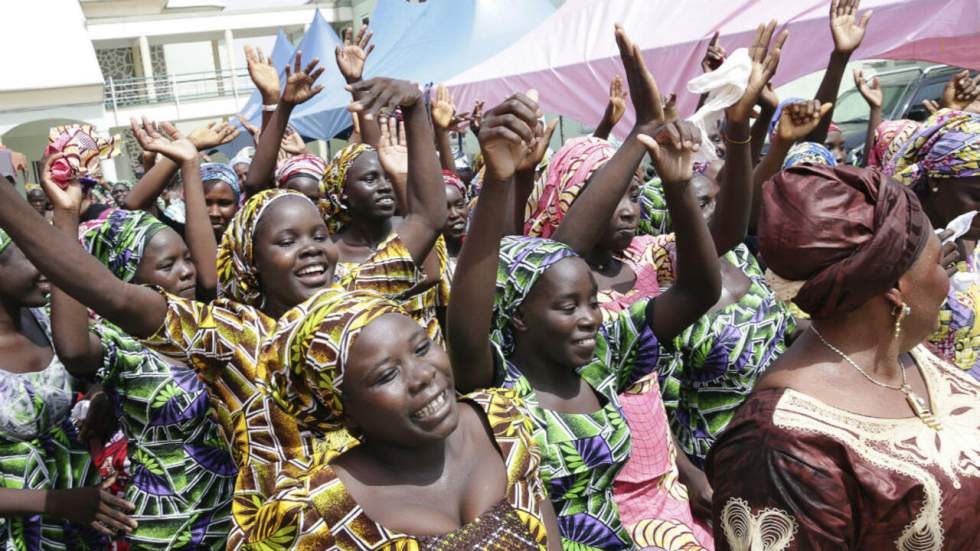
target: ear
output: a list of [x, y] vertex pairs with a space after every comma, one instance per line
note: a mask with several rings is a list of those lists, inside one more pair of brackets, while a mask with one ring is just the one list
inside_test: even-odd
[[527, 326], [526, 322], [524, 318], [524, 311], [523, 304], [516, 309], [511, 319], [511, 324], [516, 332], [524, 332], [527, 330]]
[[892, 310], [898, 308], [907, 303], [901, 289], [904, 287], [903, 283], [903, 279], [900, 279], [896, 286], [890, 289], [883, 294], [885, 300]]

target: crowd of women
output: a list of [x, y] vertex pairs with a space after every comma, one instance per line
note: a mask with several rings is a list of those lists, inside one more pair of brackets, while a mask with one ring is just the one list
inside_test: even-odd
[[[545, 122], [534, 90], [458, 115], [448, 92], [388, 78], [361, 79], [372, 34], [347, 35], [335, 58], [348, 86], [354, 134], [329, 162], [310, 153], [288, 123], [293, 109], [319, 93], [320, 61], [294, 56], [283, 79], [262, 52], [246, 49], [250, 74], [265, 104], [254, 144], [225, 164], [205, 162], [207, 153], [238, 134], [223, 122], [184, 135], [167, 122], [132, 121], [146, 172], [134, 186], [101, 191], [97, 165], [120, 144], [83, 125], [53, 128], [39, 185], [20, 197], [14, 186], [0, 185], [0, 527], [9, 550], [429, 549], [588, 550], [979, 549], [980, 531], [973, 520], [980, 491], [980, 223], [971, 217], [980, 203], [980, 79], [957, 73], [925, 121], [881, 121], [882, 89], [857, 71], [853, 77], [871, 112], [866, 148], [851, 167], [831, 115], [846, 65], [870, 22], [855, 0], [832, 0], [829, 20], [834, 49], [815, 99], [778, 100], [770, 84], [789, 33], [761, 24], [747, 50], [728, 53], [715, 35], [701, 64], [707, 74], [739, 62], [750, 76], [727, 105], [701, 98], [721, 122], [700, 126], [679, 117], [673, 97], [663, 97], [637, 46], [620, 26], [614, 30], [625, 76], [611, 82], [609, 105], [594, 134], [548, 149], [556, 121]], [[454, 159], [449, 135], [470, 127], [481, 150], [472, 169]], [[636, 119], [620, 143], [608, 139], [630, 103]]]

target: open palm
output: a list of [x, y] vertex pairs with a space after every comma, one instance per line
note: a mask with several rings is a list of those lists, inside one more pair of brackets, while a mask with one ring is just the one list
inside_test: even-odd
[[364, 66], [367, 58], [374, 49], [374, 45], [369, 44], [373, 33], [367, 31], [366, 25], [358, 33], [356, 40], [352, 41], [352, 30], [349, 26], [344, 32], [344, 42], [343, 47], [338, 45], [335, 49], [335, 55], [338, 68], [348, 83], [356, 82], [362, 78]]
[[137, 141], [144, 150], [161, 154], [178, 163], [194, 160], [198, 154], [197, 148], [192, 142], [181, 135], [172, 124], [165, 122], [158, 125], [144, 117], [140, 123], [135, 117], [131, 119], [131, 128]]
[[279, 72], [273, 65], [270, 57], [265, 57], [260, 47], [257, 52], [249, 46], [245, 46], [245, 52], [247, 65], [249, 74], [251, 79], [261, 94], [264, 101], [272, 101], [279, 96], [280, 85]]
[[404, 122], [398, 122], [395, 117], [388, 117], [380, 122], [380, 139], [377, 149], [380, 163], [387, 174], [392, 175], [407, 174], [408, 168], [408, 153], [404, 126]]
[[294, 104], [300, 104], [315, 96], [322, 90], [322, 86], [313, 84], [325, 69], [318, 67], [319, 61], [315, 57], [304, 69], [301, 65], [301, 52], [297, 51], [293, 66], [286, 65], [285, 71], [287, 79], [285, 88], [282, 95], [282, 101]]
[[857, 17], [860, 0], [835, 0], [831, 1], [830, 16], [831, 29], [836, 51], [849, 54], [859, 47], [864, 38], [868, 23], [872, 14], [871, 10], [866, 11], [859, 21]]
[[436, 95], [431, 107], [433, 122], [439, 129], [446, 129], [451, 125], [455, 111], [455, 107], [448, 91], [443, 84], [439, 84], [436, 89]]

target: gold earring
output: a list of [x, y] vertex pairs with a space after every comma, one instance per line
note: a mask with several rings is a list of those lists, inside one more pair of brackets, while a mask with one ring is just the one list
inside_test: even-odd
[[938, 187], [932, 187], [931, 190], [931, 192], [935, 193], [938, 192]]
[[900, 334], [902, 320], [911, 314], [911, 307], [907, 304], [903, 302], [901, 306], [897, 306], [893, 311], [893, 315], [896, 318], [894, 332], [894, 338], [898, 338]]

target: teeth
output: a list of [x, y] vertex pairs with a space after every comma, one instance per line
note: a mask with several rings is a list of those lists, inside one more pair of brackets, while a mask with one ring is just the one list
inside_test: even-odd
[[298, 272], [298, 275], [302, 276], [306, 275], [319, 274], [324, 272], [325, 270], [324, 266], [320, 265], [315, 265], [303, 269]]
[[412, 417], [418, 419], [422, 419], [437, 412], [444, 404], [446, 400], [446, 393], [442, 392], [425, 406], [413, 414]]

